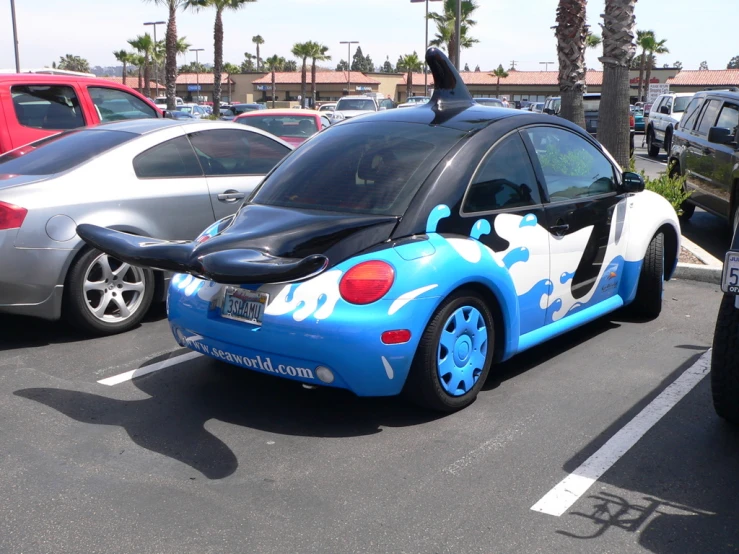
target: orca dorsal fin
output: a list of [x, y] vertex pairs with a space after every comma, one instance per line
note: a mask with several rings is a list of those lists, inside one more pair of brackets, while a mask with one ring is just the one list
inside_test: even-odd
[[430, 47], [426, 53], [426, 61], [432, 73], [434, 82], [434, 91], [431, 99], [426, 106], [437, 109], [465, 107], [470, 106], [474, 103], [471, 94], [464, 83], [460, 74], [444, 53], [436, 47]]

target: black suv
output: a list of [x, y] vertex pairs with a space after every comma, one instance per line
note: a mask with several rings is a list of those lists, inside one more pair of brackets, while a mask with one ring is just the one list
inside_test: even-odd
[[680, 174], [686, 176], [686, 187], [693, 193], [683, 207], [683, 219], [689, 219], [692, 215], [696, 205], [729, 221], [735, 230], [739, 224], [739, 172], [736, 168], [739, 161], [737, 150], [737, 128], [739, 124], [739, 93], [726, 91], [705, 91], [696, 93], [687, 108], [681, 122], [674, 131], [671, 151], [669, 155], [670, 163], [674, 163], [671, 168], [671, 175]]

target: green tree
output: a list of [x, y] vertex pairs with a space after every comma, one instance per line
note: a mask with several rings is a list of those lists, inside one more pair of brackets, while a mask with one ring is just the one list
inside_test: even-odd
[[491, 73], [491, 75], [497, 78], [496, 87], [496, 97], [500, 99], [500, 78], [507, 78], [509, 74], [503, 67], [502, 64], [499, 64], [498, 68]]
[[67, 54], [59, 58], [60, 60], [56, 67], [61, 70], [89, 73], [90, 71], [90, 66], [87, 60], [79, 56]]
[[316, 95], [316, 64], [320, 61], [327, 61], [331, 60], [331, 56], [327, 54], [329, 49], [327, 46], [314, 42], [310, 41], [308, 42], [310, 53], [310, 57], [312, 61], [311, 72], [311, 92], [312, 104], [315, 105]]
[[125, 86], [127, 83], [127, 66], [131, 62], [134, 55], [125, 50], [114, 51], [113, 53], [115, 57], [118, 62], [122, 63], [123, 67], [122, 76], [122, 81]]
[[374, 65], [372, 59], [368, 56], [364, 56], [360, 46], [358, 47], [353, 57], [352, 61], [351, 70], [358, 72], [374, 72]]
[[406, 72], [407, 87], [406, 90], [406, 99], [413, 95], [412, 88], [413, 90], [413, 74], [414, 72], [423, 70], [423, 64], [414, 50], [413, 54], [410, 54], [400, 57], [397, 66], [397, 70]]
[[638, 67], [639, 71], [639, 80], [637, 98], [639, 101], [643, 101], [644, 80], [645, 70], [647, 62], [651, 65], [655, 61], [649, 59], [647, 53], [651, 44], [653, 44], [654, 38], [654, 31], [650, 30], [637, 30], [636, 46], [641, 49], [641, 53], [639, 57], [639, 63]]
[[336, 71], [347, 71], [349, 70], [349, 66], [347, 62], [344, 59], [340, 60], [336, 67]]
[[145, 59], [143, 55], [137, 54], [132, 54], [131, 57], [130, 63], [137, 68], [138, 82], [138, 89], [141, 93], [144, 89], [143, 78], [143, 70], [145, 63]]
[[682, 70], [683, 65], [681, 61], [677, 61], [672, 64], [672, 66], [675, 68], [679, 70]]
[[286, 60], [284, 64], [283, 65], [283, 71], [288, 72], [297, 72], [298, 70], [297, 62], [293, 60]]
[[591, 49], [595, 49], [602, 44], [602, 37], [589, 32], [586, 37], [586, 48]]
[[629, 106], [630, 100], [629, 65], [636, 51], [635, 40], [635, 17], [634, 12], [636, 0], [606, 0], [603, 18], [603, 56], [599, 59], [603, 65], [603, 82], [598, 125], [598, 139], [612, 155], [621, 167], [628, 167], [630, 156]]
[[241, 72], [244, 73], [252, 72], [255, 70], [255, 66], [254, 62], [255, 56], [248, 52], [244, 52], [244, 58], [245, 58], [240, 67]]
[[312, 55], [311, 42], [304, 43], [295, 43], [291, 51], [291, 54], [302, 61], [301, 76], [301, 106], [305, 107], [306, 95], [307, 71], [307, 59]]
[[213, 73], [214, 77], [213, 98], [213, 114], [216, 118], [220, 116], [220, 108], [223, 65], [223, 40], [224, 36], [223, 23], [223, 12], [227, 10], [235, 11], [244, 7], [249, 3], [255, 2], [257, 0], [188, 0], [187, 4], [196, 10], [211, 7], [215, 9], [214, 38], [214, 60]]
[[223, 66], [223, 70], [226, 74], [230, 75], [235, 74], [240, 74], [240, 67], [232, 63], [230, 63], [226, 62]]
[[265, 60], [265, 65], [267, 69], [271, 72], [272, 86], [271, 92], [272, 102], [272, 108], [275, 109], [276, 93], [276, 72], [281, 71], [284, 67], [286, 61], [284, 58], [277, 55], [273, 55]]
[[471, 71], [468, 64], [466, 63], [464, 67], [464, 72], [469, 72]]
[[[657, 41], [653, 34], [647, 40], [647, 49], [648, 55], [654, 58], [656, 55], [669, 53], [669, 49], [665, 45], [666, 39]], [[657, 67], [654, 61], [653, 64], [647, 64], [644, 84], [646, 96], [651, 78], [651, 74], [653, 67]]]
[[262, 66], [260, 54], [260, 46], [264, 43], [264, 39], [259, 35], [255, 35], [257, 36], [252, 37], [252, 41], [256, 46], [257, 71], [262, 71]]
[[699, 66], [699, 70], [706, 71], [709, 69], [707, 61], [702, 61]]
[[[435, 22], [437, 30], [435, 38], [429, 44], [439, 47], [446, 48], [450, 60], [457, 68], [460, 62], [455, 57], [457, 40], [456, 33], [456, 22], [457, 0], [444, 0], [443, 11], [441, 14], [435, 12], [429, 13], [428, 18]], [[479, 7], [476, 0], [462, 0], [461, 11], [460, 50], [466, 49], [480, 41], [469, 36], [470, 29], [477, 23], [470, 18]]]
[[142, 91], [147, 97], [151, 97], [150, 81], [151, 77], [150, 72], [151, 58], [154, 53], [154, 42], [151, 36], [147, 33], [138, 36], [134, 39], [128, 40], [129, 45], [133, 47], [143, 58], [144, 89]]
[[583, 94], [586, 87], [584, 57], [588, 32], [588, 27], [586, 23], [586, 0], [559, 0], [556, 16], [555, 37], [556, 37], [559, 68], [558, 80], [561, 97], [561, 103], [560, 116], [584, 128], [585, 122], [583, 106]]
[[382, 72], [387, 73], [395, 73], [395, 69], [390, 61], [388, 56], [382, 67]]
[[207, 72], [207, 68], [201, 62], [194, 62], [180, 66], [178, 71], [180, 74], [203, 73]]

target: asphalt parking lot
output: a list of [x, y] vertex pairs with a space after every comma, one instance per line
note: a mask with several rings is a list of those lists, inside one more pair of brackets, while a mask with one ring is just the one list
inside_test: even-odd
[[[0, 552], [409, 552], [660, 552], [731, 552], [739, 550], [737, 476], [739, 472], [739, 432], [715, 417], [702, 356], [710, 346], [720, 293], [714, 285], [675, 280], [666, 286], [663, 316], [651, 322], [636, 322], [621, 313], [598, 321], [518, 357], [493, 371], [477, 401], [465, 411], [443, 417], [408, 406], [400, 399], [360, 399], [336, 390], [307, 390], [295, 384], [183, 353], [169, 334], [163, 309], [153, 312], [139, 329], [119, 336], [86, 340], [62, 325], [11, 317], [0, 317], [0, 505]], [[567, 502], [552, 492], [563, 479], [581, 478], [595, 462], [603, 464], [597, 481]], [[637, 443], [620, 458], [613, 445], [626, 436]], [[652, 427], [643, 422], [660, 404], [666, 412]], [[676, 396], [673, 383], [687, 376], [693, 381]], [[126, 373], [141, 367], [159, 369], [138, 377]], [[531, 509], [544, 504], [561, 517]]]

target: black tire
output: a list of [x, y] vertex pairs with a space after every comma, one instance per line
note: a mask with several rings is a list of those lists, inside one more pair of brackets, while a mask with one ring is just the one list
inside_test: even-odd
[[720, 305], [715, 328], [713, 343], [711, 363], [711, 388], [714, 408], [717, 414], [727, 421], [735, 425], [739, 425], [739, 363], [739, 311], [734, 304], [736, 298], [732, 295], [725, 294]]
[[650, 128], [647, 133], [647, 148], [649, 157], [658, 157], [659, 153], [659, 146], [654, 143], [654, 131]]
[[662, 296], [664, 277], [664, 236], [661, 232], [652, 238], [645, 254], [639, 278], [636, 295], [632, 305], [632, 311], [637, 315], [649, 319], [655, 319], [660, 315], [662, 307]]
[[635, 148], [634, 137], [634, 133], [630, 133], [629, 146], [629, 157], [633, 159]]
[[665, 134], [665, 137], [663, 145], [666, 152], [669, 157], [671, 151], [672, 133], [672, 129], [668, 129]]
[[[680, 207], [682, 212], [679, 217], [683, 221], [688, 221], [693, 215], [695, 211], [696, 205], [687, 200], [682, 203]], [[677, 161], [672, 160], [670, 167], [670, 172], [669, 174], [670, 178], [675, 178], [680, 176], [680, 168]]]
[[[139, 324], [151, 305], [155, 287], [154, 273], [151, 269], [137, 268], [123, 269], [120, 261], [108, 257], [108, 267], [114, 271], [106, 281], [99, 262], [105, 255], [97, 249], [88, 249], [72, 265], [67, 275], [64, 291], [63, 308], [63, 316], [70, 324], [90, 334], [98, 336], [111, 335], [127, 331]], [[83, 287], [88, 277], [95, 282], [100, 282], [99, 288], [86, 292]], [[91, 309], [96, 305], [101, 307], [106, 297], [108, 302], [101, 316], [96, 316]], [[130, 315], [124, 316], [118, 301], [123, 302], [130, 311]], [[126, 290], [134, 286], [144, 288], [140, 291]], [[115, 275], [115, 270], [121, 270], [119, 275]]]
[[[483, 299], [476, 292], [468, 290], [459, 290], [450, 296], [439, 306], [429, 322], [419, 343], [404, 389], [404, 394], [419, 406], [442, 412], [453, 412], [466, 407], [474, 402], [488, 375], [492, 362], [495, 340], [494, 320], [492, 312]], [[483, 319], [487, 330], [487, 344], [484, 364], [474, 385], [465, 393], [459, 396], [450, 395], [442, 386], [437, 364], [440, 347], [440, 339], [445, 325], [454, 312], [466, 306], [473, 307], [479, 312]]]

